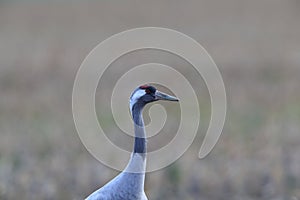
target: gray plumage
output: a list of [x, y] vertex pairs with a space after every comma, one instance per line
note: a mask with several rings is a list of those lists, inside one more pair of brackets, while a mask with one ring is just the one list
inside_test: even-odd
[[146, 154], [147, 150], [146, 145], [146, 136], [142, 114], [142, 110], [147, 103], [153, 102], [159, 100], [178, 101], [178, 99], [169, 95], [162, 93], [158, 91], [152, 86], [144, 85], [137, 88], [132, 94], [130, 98], [130, 109], [134, 123], [135, 139], [134, 146], [134, 150], [132, 154], [129, 162], [126, 168], [118, 175], [101, 188], [97, 190], [87, 197], [86, 200], [146, 200], [148, 199], [144, 191], [144, 185], [146, 165]]

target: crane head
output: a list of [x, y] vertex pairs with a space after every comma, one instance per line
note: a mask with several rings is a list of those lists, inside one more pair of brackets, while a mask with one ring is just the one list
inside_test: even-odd
[[148, 103], [160, 100], [171, 101], [179, 101], [178, 98], [175, 97], [164, 93], [157, 90], [154, 86], [148, 85], [142, 85], [135, 89], [130, 98], [130, 107], [131, 111], [133, 107], [136, 103], [140, 103], [144, 105], [148, 104]]

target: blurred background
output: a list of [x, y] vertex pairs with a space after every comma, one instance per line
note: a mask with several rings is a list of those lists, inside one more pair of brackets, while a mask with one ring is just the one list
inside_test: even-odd
[[[210, 105], [209, 96], [205, 90], [200, 90], [199, 97], [202, 119], [201, 125], [197, 138], [189, 150], [175, 163], [165, 169], [147, 174], [145, 189], [149, 199], [241, 200], [300, 200], [300, 48], [300, 0], [272, 0], [178, 1], [135, 1], [131, 0], [119, 1], [39, 1], [31, 0], [18, 1], [0, 0], [0, 196], [1, 200], [23, 199], [27, 200], [82, 199], [119, 173], [104, 166], [88, 153], [78, 137], [73, 121], [71, 104], [73, 82], [77, 71], [85, 56], [99, 43], [113, 34], [136, 27], [156, 26], [174, 29], [189, 35], [203, 45], [217, 64], [223, 77], [228, 96], [228, 110], [226, 123], [220, 140], [209, 156], [202, 160], [196, 158], [210, 117]], [[173, 66], [183, 61], [160, 52], [145, 51], [141, 57], [138, 53], [130, 55], [126, 60], [114, 63], [114, 69], [106, 77], [114, 77], [121, 65], [131, 66], [131, 61], [138, 60], [142, 63], [146, 61], [161, 61]], [[190, 80], [197, 82], [190, 71], [185, 74]], [[108, 118], [106, 126], [115, 125]], [[107, 115], [99, 109], [99, 115]], [[198, 88], [205, 87], [201, 81]], [[109, 78], [104, 85], [110, 85]]]

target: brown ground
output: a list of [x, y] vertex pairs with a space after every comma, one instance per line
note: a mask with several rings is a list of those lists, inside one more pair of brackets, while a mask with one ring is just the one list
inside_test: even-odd
[[[43, 199], [81, 199], [118, 173], [102, 165], [90, 155], [80, 141], [74, 126], [71, 108], [72, 87], [76, 72], [85, 57], [94, 46], [111, 35], [130, 28], [148, 26], [158, 26], [170, 28], [183, 32], [200, 42], [209, 52], [219, 67], [224, 79], [228, 98], [228, 116], [222, 137], [213, 152], [203, 160], [197, 160], [197, 152], [203, 135], [198, 137], [188, 152], [173, 165], [163, 170], [148, 174], [146, 182], [146, 192], [150, 199], [253, 200], [251, 199], [294, 200], [300, 199], [300, 82], [300, 2], [296, 0], [262, 0], [247, 1], [243, 0], [209, 1], [133, 1], [129, 0], [117, 2], [75, 1], [54, 2], [22, 1], [2, 1], [0, 6], [0, 199], [22, 199], [26, 200]], [[206, 122], [209, 118], [209, 96], [204, 94], [201, 105], [204, 112], [202, 121]], [[200, 129], [205, 130], [205, 124]]]

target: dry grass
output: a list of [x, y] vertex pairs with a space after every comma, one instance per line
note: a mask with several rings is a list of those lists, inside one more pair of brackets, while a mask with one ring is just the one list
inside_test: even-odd
[[[217, 199], [248, 200], [252, 199], [295, 200], [300, 199], [300, 86], [299, 82], [300, 70], [300, 12], [300, 3], [294, 0], [280, 1], [227, 1], [149, 2], [128, 1], [119, 2], [98, 2], [90, 1], [83, 3], [72, 1], [50, 3], [33, 1], [17, 2], [0, 1], [0, 135], [0, 199], [81, 199], [118, 173], [100, 164], [89, 154], [81, 143], [74, 127], [71, 109], [71, 98], [73, 82], [76, 72], [87, 53], [96, 45], [110, 35], [130, 28], [142, 26], [160, 26], [176, 29], [193, 37], [205, 46], [219, 66], [226, 86], [228, 99], [228, 115], [223, 135], [213, 152], [204, 160], [197, 160], [197, 152], [203, 135], [199, 135], [187, 153], [169, 168], [147, 175], [146, 191], [150, 199]], [[209, 101], [207, 93], [203, 92], [201, 107], [204, 112], [204, 122], [200, 132], [205, 130], [209, 116]], [[170, 63], [177, 63], [176, 58], [171, 58]]]

